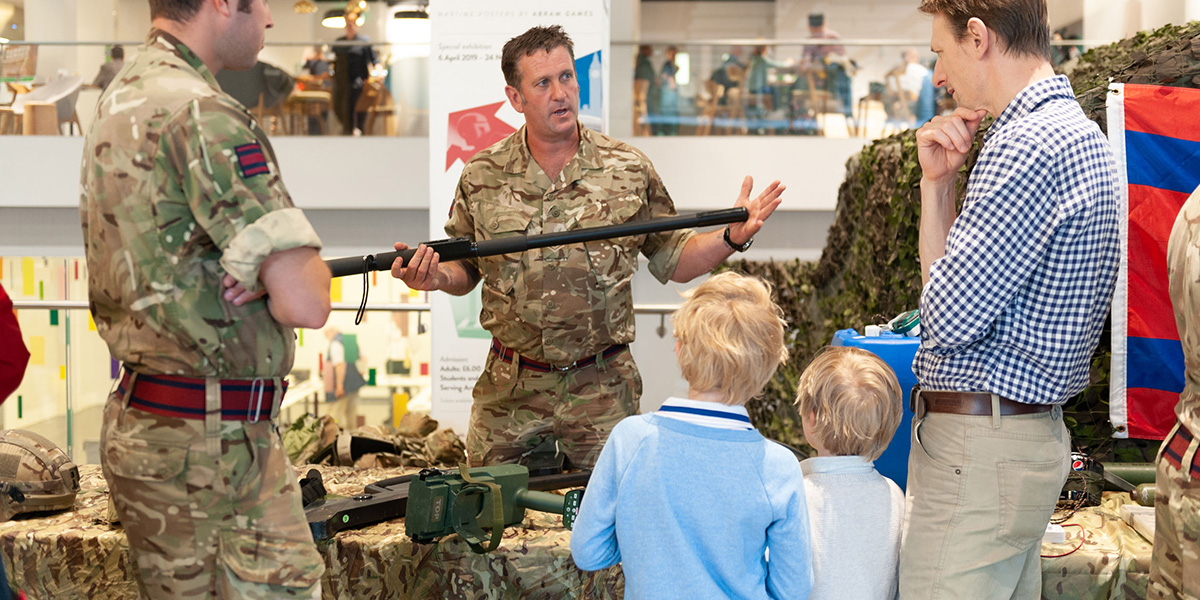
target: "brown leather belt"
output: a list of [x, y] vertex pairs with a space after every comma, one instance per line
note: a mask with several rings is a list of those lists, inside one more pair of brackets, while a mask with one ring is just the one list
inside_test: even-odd
[[[979, 392], [938, 391], [919, 390], [919, 397], [924, 400], [924, 407], [926, 412], [933, 412], [963, 415], [986, 416], [992, 415], [992, 394]], [[1003, 397], [999, 397], [1000, 414], [1003, 416], [1041, 413], [1050, 411], [1055, 405], [1043, 404], [1029, 404], [1014, 401]]]

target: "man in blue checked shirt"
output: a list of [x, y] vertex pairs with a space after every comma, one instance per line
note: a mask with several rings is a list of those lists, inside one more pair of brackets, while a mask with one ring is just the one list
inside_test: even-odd
[[[931, 48], [938, 56], [932, 80], [956, 98], [958, 109], [933, 120], [917, 132], [922, 200], [919, 248], [924, 286], [920, 302], [922, 339], [913, 367], [918, 379], [909, 470], [906, 532], [901, 549], [900, 592], [901, 598], [1037, 598], [1041, 591], [1040, 542], [1069, 469], [1070, 440], [1060, 406], [1086, 386], [1090, 359], [1109, 309], [1118, 265], [1117, 183], [1111, 149], [1099, 128], [1085, 117], [1066, 78], [1054, 74], [1050, 63], [1046, 0], [923, 0], [920, 11], [933, 16]], [[970, 177], [961, 214], [955, 211], [955, 183], [983, 117], [995, 116]]]

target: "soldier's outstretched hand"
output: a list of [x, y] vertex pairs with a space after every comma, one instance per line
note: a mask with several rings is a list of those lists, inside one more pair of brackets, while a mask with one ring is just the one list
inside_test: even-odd
[[746, 207], [749, 213], [749, 217], [745, 222], [731, 224], [730, 229], [730, 239], [736, 244], [742, 244], [754, 237], [782, 201], [781, 195], [786, 188], [777, 179], [769, 185], [754, 199], [750, 201], [750, 195], [753, 188], [753, 178], [747, 175], [743, 181], [740, 193], [734, 207]]

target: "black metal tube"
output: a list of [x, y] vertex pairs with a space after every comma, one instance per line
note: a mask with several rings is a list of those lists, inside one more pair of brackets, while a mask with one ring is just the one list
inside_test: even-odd
[[[516, 236], [473, 242], [465, 238], [456, 238], [426, 242], [431, 247], [438, 251], [440, 261], [459, 260], [470, 257], [484, 257], [523, 251], [538, 248], [689, 228], [700, 227], [746, 221], [749, 217], [748, 210], [742, 207], [619, 224], [607, 226], [531, 236]], [[359, 274], [372, 270], [389, 270], [397, 257], [403, 258], [405, 265], [415, 252], [415, 248], [357, 257], [346, 257], [325, 260], [333, 276], [338, 277]]]

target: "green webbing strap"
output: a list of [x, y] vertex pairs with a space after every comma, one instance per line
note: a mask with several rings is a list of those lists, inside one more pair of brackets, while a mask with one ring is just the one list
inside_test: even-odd
[[[452, 510], [453, 525], [455, 531], [471, 548], [476, 553], [483, 554], [495, 549], [499, 544], [504, 530], [502, 497], [499, 485], [494, 482], [482, 481], [472, 478], [466, 465], [460, 463], [459, 474], [466, 484], [456, 496]], [[467, 502], [472, 496], [491, 493], [493, 509], [490, 545], [483, 545], [487, 538], [476, 518], [476, 510]]]

